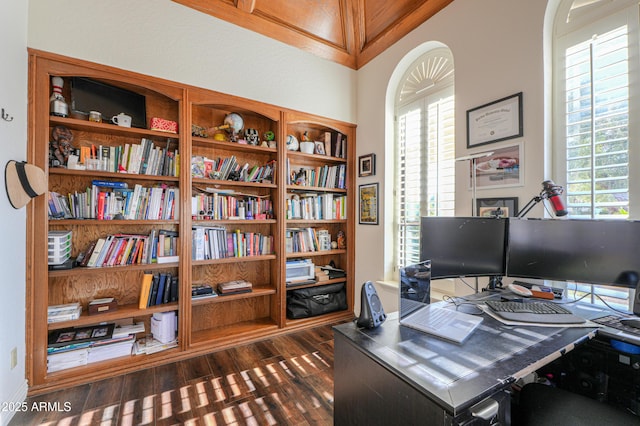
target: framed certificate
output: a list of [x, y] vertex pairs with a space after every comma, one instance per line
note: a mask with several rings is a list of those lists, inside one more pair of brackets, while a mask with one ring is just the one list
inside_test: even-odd
[[467, 111], [467, 148], [478, 146], [519, 137], [523, 136], [523, 129], [522, 92], [503, 98]]

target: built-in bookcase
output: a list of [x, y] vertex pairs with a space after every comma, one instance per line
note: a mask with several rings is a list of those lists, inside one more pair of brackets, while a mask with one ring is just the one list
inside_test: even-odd
[[[355, 213], [354, 180], [355, 126], [250, 100], [36, 50], [30, 50], [30, 85], [28, 161], [46, 170], [50, 194], [36, 198], [28, 205], [27, 254], [27, 370], [31, 395], [181, 359], [289, 331], [353, 317], [354, 288]], [[47, 369], [48, 333], [61, 329], [124, 321], [143, 322], [148, 335], [152, 314], [176, 311], [178, 347], [147, 355], [133, 355], [48, 373]], [[85, 77], [145, 96], [147, 122], [154, 116], [179, 123], [177, 133], [91, 122], [81, 117], [57, 117], [49, 114], [52, 76], [62, 77], [67, 84], [75, 77]], [[333, 282], [345, 282], [349, 309], [306, 319], [286, 319], [286, 267], [288, 259], [311, 258], [317, 266], [332, 263], [346, 272], [342, 278], [305, 285], [315, 286]], [[99, 239], [122, 239], [120, 255], [111, 253], [110, 266], [50, 269], [46, 263], [50, 231], [72, 231], [71, 256], [78, 257]], [[162, 200], [173, 199], [159, 209], [165, 214], [141, 215], [94, 215], [97, 203], [133, 195], [115, 192], [120, 185], [150, 196], [152, 188], [161, 188]], [[73, 135], [72, 148], [100, 157], [100, 165], [89, 170], [50, 166], [49, 153], [52, 133], [61, 127]], [[178, 278], [178, 300], [141, 308], [139, 303], [145, 274], [165, 274]], [[141, 163], [136, 170], [118, 166], [116, 158], [136, 144], [166, 159], [165, 172], [145, 174]], [[344, 148], [340, 155], [308, 154], [287, 150], [287, 135], [320, 141], [341, 138]], [[203, 283], [215, 284], [243, 279], [252, 283], [252, 292], [191, 300], [191, 286]], [[319, 232], [324, 245], [306, 253], [287, 250], [288, 237], [294, 228], [309, 228]], [[340, 179], [340, 185], [296, 184], [288, 173], [296, 168], [319, 170], [331, 168]], [[162, 259], [149, 255], [134, 257], [136, 243], [156, 235], [171, 236], [172, 255]], [[320, 200], [333, 212], [301, 217], [289, 217], [288, 210], [292, 196]], [[48, 324], [47, 307], [77, 302], [84, 308], [80, 318]], [[117, 309], [88, 316], [88, 302], [109, 296], [117, 299]], [[243, 131], [233, 135], [225, 125], [227, 118], [236, 113], [243, 121]], [[223, 171], [230, 161], [241, 165], [241, 172], [230, 176]], [[93, 201], [82, 214], [76, 211], [83, 196]], [[331, 240], [336, 241], [339, 232], [344, 246], [331, 249]], [[70, 84], [64, 85], [63, 96], [71, 102]], [[67, 200], [70, 212], [55, 203]]]

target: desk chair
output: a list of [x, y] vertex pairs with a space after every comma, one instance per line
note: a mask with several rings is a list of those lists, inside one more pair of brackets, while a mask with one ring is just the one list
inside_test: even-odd
[[527, 426], [555, 426], [612, 425], [621, 426], [632, 425], [636, 426], [640, 425], [640, 417], [627, 412], [622, 409], [605, 404], [581, 395], [572, 393], [568, 391], [537, 383], [532, 383], [524, 386], [521, 390], [519, 404], [519, 420], [518, 425]]

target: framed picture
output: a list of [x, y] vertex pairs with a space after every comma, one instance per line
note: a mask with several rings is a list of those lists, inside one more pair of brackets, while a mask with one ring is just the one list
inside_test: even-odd
[[51, 331], [48, 336], [48, 347], [60, 347], [75, 344], [73, 345], [78, 345], [112, 338], [113, 330], [114, 330], [115, 324], [106, 324], [100, 325], [73, 328], [69, 328]]
[[372, 153], [359, 157], [359, 177], [371, 176], [375, 175], [375, 154]]
[[315, 154], [324, 155], [326, 155], [325, 146], [324, 142], [316, 141], [313, 143], [315, 144], [315, 148], [314, 150]]
[[480, 217], [514, 217], [518, 212], [518, 197], [505, 197], [503, 198], [480, 198], [476, 200], [476, 215]]
[[470, 162], [470, 183], [469, 188], [473, 188], [473, 170], [475, 166], [476, 182], [476, 189], [483, 189], [505, 187], [522, 186], [524, 183], [522, 143], [519, 143], [494, 150], [490, 155], [478, 158], [474, 161]]
[[510, 139], [523, 136], [523, 124], [522, 92], [503, 98], [467, 111], [467, 146], [468, 148]]
[[378, 190], [379, 184], [377, 183], [359, 185], [359, 202], [360, 200], [359, 220], [359, 224], [378, 225]]

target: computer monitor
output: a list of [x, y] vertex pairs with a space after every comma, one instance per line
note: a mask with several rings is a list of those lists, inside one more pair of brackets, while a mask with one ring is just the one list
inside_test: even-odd
[[518, 219], [510, 218], [509, 225], [507, 263], [507, 276], [516, 277], [615, 285], [632, 288], [636, 287], [640, 270], [640, 222], [623, 220], [543, 219]]
[[471, 217], [421, 217], [421, 226], [420, 261], [431, 260], [431, 279], [451, 278], [467, 276], [481, 276], [502, 277], [505, 272], [505, 250], [507, 219], [503, 218]]

